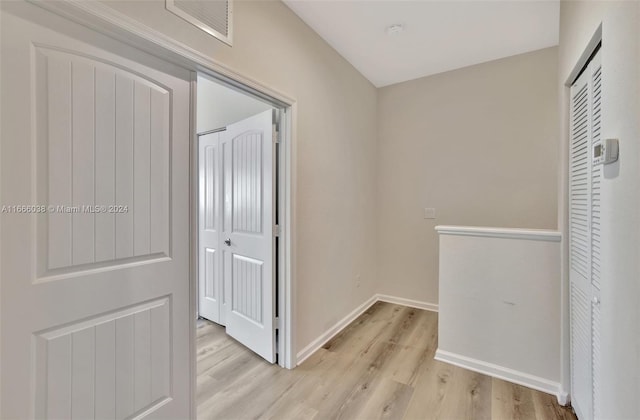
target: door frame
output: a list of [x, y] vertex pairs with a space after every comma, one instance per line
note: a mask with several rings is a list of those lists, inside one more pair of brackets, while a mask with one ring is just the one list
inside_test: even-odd
[[[276, 116], [274, 122], [278, 128], [278, 138], [273, 137], [274, 147], [273, 162], [272, 169], [269, 174], [273, 180], [273, 191], [271, 200], [268, 204], [273, 210], [272, 240], [278, 239], [278, 246], [273, 245], [272, 259], [274, 276], [277, 305], [274, 301], [274, 310], [279, 309], [279, 315], [273, 323], [279, 333], [283, 331], [283, 309], [287, 307], [286, 294], [287, 286], [284, 281], [283, 270], [286, 255], [283, 249], [282, 226], [283, 215], [287, 204], [282, 197], [282, 192], [284, 188], [285, 173], [282, 167], [284, 132], [290, 107], [283, 107], [278, 103], [269, 100], [270, 112]], [[200, 317], [200, 249], [200, 204], [200, 154], [200, 137], [214, 133], [224, 133], [229, 126], [225, 126], [198, 133], [196, 129], [193, 152], [195, 178], [193, 182], [195, 189], [195, 203], [193, 216], [195, 220], [196, 228], [194, 234], [195, 245], [194, 254], [196, 261], [195, 269], [196, 303], [196, 318]], [[284, 368], [293, 369], [295, 365], [290, 367], [285, 364], [284, 357], [279, 357], [287, 352], [285, 340], [275, 338], [277, 359], [276, 364]], [[197, 111], [197, 82], [198, 74], [192, 72], [191, 81], [191, 94], [192, 102], [191, 107]], [[216, 77], [216, 82], [228, 89], [238, 90]], [[255, 99], [256, 96], [245, 90], [241, 91]], [[197, 128], [197, 120], [192, 120], [191, 125]], [[219, 281], [224, 282], [225, 277], [222, 273]], [[197, 112], [193, 112], [191, 116], [197, 116]], [[221, 211], [221, 217], [224, 218], [224, 211]], [[276, 232], [276, 225], [280, 230]], [[276, 220], [280, 222], [275, 225]]]
[[280, 307], [278, 348], [282, 367], [290, 369], [296, 367], [295, 328], [295, 248], [296, 226], [295, 210], [297, 102], [293, 97], [270, 87], [266, 84], [248, 77], [197, 51], [181, 42], [97, 1], [67, 0], [52, 2], [45, 0], [24, 0], [110, 37], [192, 71], [191, 89], [190, 130], [190, 265], [189, 279], [191, 323], [190, 327], [191, 403], [191, 417], [195, 417], [196, 367], [197, 269], [197, 168], [196, 97], [195, 93], [197, 72], [207, 75], [249, 95], [260, 98], [282, 109], [280, 126], [281, 132], [279, 175], [280, 181], [279, 213], [280, 223], [280, 251], [277, 256], [280, 269], [279, 292]]

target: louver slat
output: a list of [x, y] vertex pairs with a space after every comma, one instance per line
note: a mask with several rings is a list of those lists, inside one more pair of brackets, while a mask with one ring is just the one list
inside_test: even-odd
[[594, 418], [601, 418], [599, 399], [601, 393], [600, 386], [600, 356], [601, 352], [600, 345], [600, 329], [601, 325], [600, 306], [596, 303], [592, 303], [592, 324], [591, 328], [592, 364], [592, 392], [593, 404]]
[[589, 167], [588, 116], [588, 87], [586, 83], [573, 98], [573, 108], [571, 136], [570, 198], [571, 230], [571, 268], [587, 278], [590, 271], [588, 266], [589, 244], [589, 213], [588, 209], [589, 193]]
[[[600, 292], [601, 286], [601, 192], [602, 165], [593, 165], [591, 172], [591, 274], [590, 278], [592, 286]], [[600, 377], [600, 330], [601, 326], [600, 305], [596, 299], [591, 306], [591, 342], [592, 356], [591, 360], [592, 378], [592, 401], [594, 418], [600, 418], [602, 414], [600, 410]], [[592, 74], [593, 104], [592, 102], [591, 128], [592, 146], [601, 142], [601, 68], [598, 64]]]
[[574, 403], [582, 407], [590, 405], [588, 401], [582, 399], [592, 397], [591, 377], [591, 373], [590, 369], [585, 369], [585, 366], [590, 366], [592, 361], [591, 342], [591, 332], [592, 326], [590, 320], [591, 302], [581, 289], [572, 283], [570, 292], [571, 298], [572, 324], [571, 333], [572, 348], [571, 361], [571, 375], [572, 399]]
[[232, 40], [232, 23], [231, 19], [232, 13], [232, 0], [166, 0], [166, 8], [187, 21], [231, 46]]
[[[601, 287], [600, 269], [601, 257], [600, 240], [601, 228], [600, 224], [601, 204], [601, 187], [602, 165], [593, 165], [591, 172], [591, 257], [592, 264], [591, 269], [591, 282], [599, 291]], [[593, 83], [593, 104], [591, 122], [592, 146], [601, 141], [601, 69], [599, 66], [594, 72], [592, 77]]]

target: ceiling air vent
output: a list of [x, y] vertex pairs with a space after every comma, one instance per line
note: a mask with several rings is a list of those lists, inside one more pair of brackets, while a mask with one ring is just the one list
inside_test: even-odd
[[166, 9], [192, 24], [229, 45], [232, 45], [232, 0], [166, 0]]

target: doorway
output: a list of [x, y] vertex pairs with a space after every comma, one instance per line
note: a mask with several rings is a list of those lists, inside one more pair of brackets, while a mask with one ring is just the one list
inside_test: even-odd
[[280, 123], [284, 110], [272, 102], [256, 97], [213, 78], [200, 74], [197, 78], [197, 104], [196, 108], [198, 193], [197, 198], [197, 301], [199, 324], [211, 322], [225, 329], [226, 334], [254, 352], [270, 363], [284, 364], [278, 357], [280, 293], [278, 255], [280, 244], [278, 234], [279, 209], [278, 202], [280, 178], [278, 171]]

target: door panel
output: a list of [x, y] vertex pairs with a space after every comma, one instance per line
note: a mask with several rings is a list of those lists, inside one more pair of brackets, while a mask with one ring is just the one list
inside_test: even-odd
[[47, 233], [46, 250], [40, 253], [40, 277], [45, 278], [56, 273], [90, 269], [96, 262], [102, 267], [119, 263], [129, 258], [143, 259], [168, 256], [168, 208], [169, 144], [170, 92], [156, 83], [95, 57], [65, 52], [52, 48], [36, 46], [34, 51], [36, 72], [35, 102], [47, 104], [35, 117], [39, 127], [44, 128], [36, 133], [36, 146], [40, 151], [36, 168], [38, 202], [54, 206], [53, 210], [40, 216], [37, 229]]
[[249, 234], [258, 236], [262, 234], [262, 184], [264, 176], [262, 172], [263, 138], [263, 132], [255, 130], [250, 130], [239, 135], [231, 140], [232, 160], [231, 168], [233, 205], [232, 210], [232, 232]]
[[[189, 357], [189, 134], [190, 72], [23, 2], [2, 2], [2, 121], [0, 178], [2, 211], [1, 218], [1, 308], [2, 418], [75, 418], [151, 416], [155, 418], [188, 418], [190, 404]], [[38, 205], [29, 211], [11, 210], [20, 205]]]
[[221, 179], [220, 161], [221, 157], [219, 152], [220, 132], [199, 136], [199, 247], [200, 251], [199, 262], [199, 315], [214, 322], [224, 325], [225, 316], [222, 305], [222, 293], [221, 268], [219, 245], [219, 229], [221, 214]]
[[598, 380], [600, 376], [599, 367], [600, 307], [600, 246], [601, 230], [600, 226], [602, 165], [593, 165], [593, 149], [601, 140], [601, 86], [600, 82], [601, 72], [600, 53], [594, 55], [584, 72], [571, 87], [570, 132], [570, 223], [569, 228], [570, 238], [570, 290], [571, 338], [570, 344], [572, 405], [580, 418], [592, 418], [598, 416], [599, 387]]
[[[170, 361], [169, 333], [170, 301], [167, 297], [64, 327], [35, 334], [36, 350], [40, 367], [36, 369], [36, 376], [45, 375], [47, 380], [35, 380], [41, 388], [36, 394], [36, 418], [92, 418], [95, 409], [97, 418], [123, 418], [150, 405], [153, 401], [162, 401], [170, 397]], [[71, 388], [60, 384], [72, 384]]]
[[590, 90], [587, 70], [571, 88], [570, 185], [570, 295], [571, 321], [571, 358], [572, 362], [571, 375], [572, 402], [578, 414], [587, 418], [591, 417], [592, 378], [591, 373], [591, 313], [590, 292], [591, 253], [590, 249], [591, 239], [590, 218], [591, 206], [590, 202], [591, 190], [590, 174], [591, 162], [590, 122]]
[[263, 324], [262, 298], [264, 277], [263, 272], [263, 261], [257, 260], [234, 254], [231, 271], [232, 311], [236, 314], [241, 315], [260, 326], [264, 325]]
[[273, 244], [273, 173], [272, 168], [273, 146], [273, 116], [270, 110], [229, 126], [221, 136], [221, 145], [224, 157], [224, 238], [229, 241], [222, 247], [227, 308], [227, 333], [272, 363], [275, 362]]

